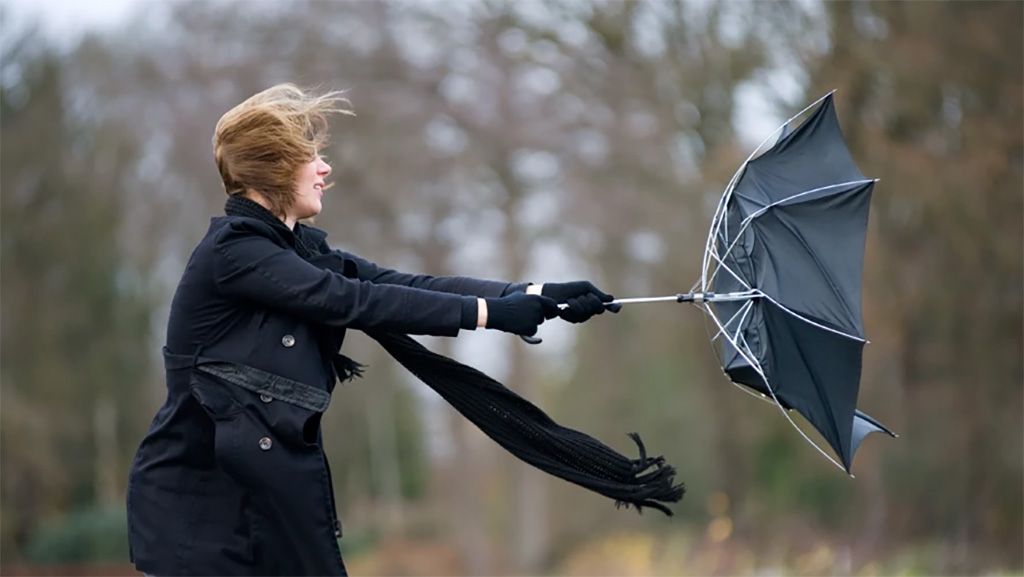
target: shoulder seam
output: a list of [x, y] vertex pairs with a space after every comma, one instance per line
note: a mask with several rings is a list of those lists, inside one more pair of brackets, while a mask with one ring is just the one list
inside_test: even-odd
[[[253, 264], [249, 264], [248, 269], [253, 270], [281, 289], [286, 294], [290, 296], [294, 296], [299, 293], [295, 288], [288, 285], [262, 267]], [[214, 243], [213, 247], [215, 251], [223, 257], [230, 260], [236, 267], [243, 268], [236, 258], [225, 250], [221, 245]], [[321, 306], [340, 313], [345, 313], [345, 311], [331, 303], [326, 302], [322, 302]], [[329, 274], [336, 274], [331, 271], [325, 271]], [[288, 250], [288, 249], [281, 247], [281, 250]]]

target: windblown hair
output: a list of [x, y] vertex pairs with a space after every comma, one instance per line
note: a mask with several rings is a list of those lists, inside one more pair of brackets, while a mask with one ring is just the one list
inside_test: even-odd
[[276, 85], [252, 96], [225, 113], [217, 123], [212, 141], [215, 160], [227, 194], [233, 196], [252, 190], [261, 194], [268, 202], [273, 213], [282, 217], [294, 200], [296, 174], [301, 166], [315, 159], [320, 149], [329, 142], [327, 115], [334, 113], [353, 115], [349, 101], [341, 96], [342, 92], [332, 91], [317, 95], [303, 90], [290, 82]]

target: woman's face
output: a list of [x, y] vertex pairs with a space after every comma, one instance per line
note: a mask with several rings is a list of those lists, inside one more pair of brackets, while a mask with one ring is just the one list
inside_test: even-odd
[[315, 159], [301, 166], [296, 176], [296, 193], [294, 201], [289, 211], [296, 220], [313, 217], [320, 213], [322, 209], [322, 199], [324, 192], [325, 180], [332, 170], [330, 165], [325, 162], [318, 154]]

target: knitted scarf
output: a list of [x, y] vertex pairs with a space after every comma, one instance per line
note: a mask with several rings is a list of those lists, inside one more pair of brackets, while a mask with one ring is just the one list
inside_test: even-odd
[[[642, 441], [635, 432], [628, 436], [638, 445], [639, 459], [629, 459], [597, 440], [581, 432], [559, 425], [537, 407], [482, 372], [429, 350], [407, 335], [367, 329], [366, 334], [375, 340], [398, 362], [436, 392], [488, 436], [516, 457], [548, 473], [611, 498], [617, 506], [634, 506], [639, 512], [644, 507], [651, 507], [671, 516], [672, 512], [663, 502], [678, 502], [686, 491], [683, 485], [674, 483], [675, 469], [660, 456], [648, 457]], [[303, 233], [309, 229], [300, 223], [293, 231], [260, 204], [240, 196], [231, 196], [224, 209], [227, 214], [255, 218], [275, 228], [286, 238], [293, 239], [296, 253], [308, 260], [320, 254], [315, 242]], [[361, 365], [347, 359], [356, 376]]]

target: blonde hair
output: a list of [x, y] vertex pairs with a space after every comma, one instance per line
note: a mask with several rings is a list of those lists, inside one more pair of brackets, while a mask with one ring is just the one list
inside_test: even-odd
[[294, 200], [296, 173], [301, 166], [315, 159], [320, 149], [329, 142], [327, 116], [332, 113], [352, 115], [351, 104], [338, 90], [317, 95], [304, 91], [290, 82], [273, 86], [252, 96], [225, 113], [217, 123], [212, 140], [216, 164], [228, 195], [244, 194], [248, 190], [257, 191], [266, 199], [275, 215], [283, 216]]

